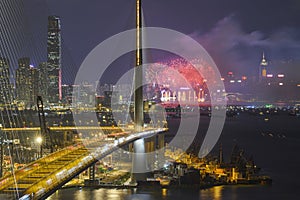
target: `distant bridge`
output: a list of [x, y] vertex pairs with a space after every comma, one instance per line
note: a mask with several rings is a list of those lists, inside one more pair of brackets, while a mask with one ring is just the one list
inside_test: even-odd
[[16, 171], [11, 175], [7, 175], [0, 179], [0, 199], [19, 199], [24, 200], [39, 199], [43, 199], [49, 196], [79, 174], [94, 164], [99, 160], [110, 154], [119, 148], [130, 143], [142, 138], [148, 138], [160, 133], [167, 131], [167, 128], [160, 128], [156, 129], [147, 129], [140, 132], [136, 132], [124, 137], [119, 138], [116, 142], [106, 143], [103, 142], [103, 138], [96, 141], [90, 141], [86, 148], [83, 144], [68, 147], [44, 157], [34, 162], [29, 164], [21, 169]]

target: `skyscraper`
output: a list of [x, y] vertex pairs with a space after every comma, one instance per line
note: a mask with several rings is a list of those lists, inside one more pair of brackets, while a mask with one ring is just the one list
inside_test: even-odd
[[48, 83], [48, 99], [50, 103], [58, 103], [61, 98], [62, 91], [61, 88], [61, 29], [60, 18], [57, 16], [49, 16], [48, 19], [48, 33], [47, 50], [47, 54], [48, 58], [47, 59]]
[[266, 59], [265, 60], [265, 55], [263, 52], [262, 60], [260, 64], [259, 71], [259, 80], [260, 82], [265, 78], [267, 77], [267, 69], [268, 63]]
[[42, 96], [44, 102], [48, 102], [49, 101], [48, 98], [49, 97], [48, 92], [49, 81], [48, 77], [48, 73], [47, 62], [43, 62], [39, 64], [39, 71], [38, 84], [39, 88], [38, 91], [38, 95]]
[[5, 58], [1, 58], [0, 56], [0, 103], [3, 104], [8, 104], [12, 103], [13, 99], [12, 90], [12, 85], [10, 82], [10, 72], [9, 68], [10, 68], [9, 64], [9, 60]]
[[26, 90], [28, 86], [28, 80], [30, 60], [29, 58], [20, 58], [18, 61], [18, 68], [16, 71], [16, 97], [17, 101], [21, 101], [25, 103], [26, 101], [26, 104], [29, 100], [29, 97]]
[[30, 64], [30, 58], [26, 57], [24, 58], [20, 58], [18, 61], [19, 68], [16, 71], [16, 95], [17, 99], [19, 102], [23, 102], [25, 106], [31, 106], [35, 105], [36, 98], [38, 91], [38, 70], [32, 66]]

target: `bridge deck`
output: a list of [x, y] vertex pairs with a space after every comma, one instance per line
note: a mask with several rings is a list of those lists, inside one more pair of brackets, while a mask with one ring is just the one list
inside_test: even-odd
[[67, 164], [73, 162], [88, 154], [88, 150], [81, 145], [69, 147], [58, 152], [48, 155], [48, 156], [36, 161], [21, 169], [15, 172], [13, 177], [12, 175], [4, 177], [0, 181], [0, 189], [1, 193], [5, 193], [8, 197], [15, 198], [22, 195], [27, 189], [34, 185], [38, 184], [41, 180], [58, 171], [62, 168]]
[[133, 133], [128, 136], [122, 138], [119, 142], [109, 143], [104, 143], [103, 139], [96, 141], [90, 141], [88, 144], [82, 145], [83, 144], [71, 146], [42, 158], [13, 173], [13, 175], [8, 175], [0, 179], [0, 199], [41, 199], [51, 194], [80, 173], [101, 159], [108, 155], [122, 146], [141, 138], [145, 138], [153, 136], [158, 133], [167, 131], [166, 127], [161, 129], [149, 129], [137, 133]]

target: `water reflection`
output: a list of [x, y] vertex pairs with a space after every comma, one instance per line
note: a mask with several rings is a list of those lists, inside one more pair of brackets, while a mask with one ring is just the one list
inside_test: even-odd
[[296, 198], [284, 198], [287, 197], [296, 197], [297, 191], [291, 189], [288, 191], [280, 185], [278, 186], [274, 185], [270, 187], [253, 185], [254, 186], [250, 186], [237, 185], [235, 186], [218, 186], [207, 189], [200, 190], [195, 188], [172, 188], [164, 189], [152, 188], [140, 190], [141, 189], [91, 189], [85, 188], [81, 189], [77, 188], [60, 190], [49, 197], [47, 200], [66, 200], [70, 199], [79, 200], [83, 199], [86, 200], [152, 200], [163, 200], [167, 199], [176, 200], [227, 200], [252, 199], [270, 199], [274, 200], [291, 199], [298, 199]]
[[145, 195], [133, 194], [133, 191], [129, 190], [107, 189], [63, 189], [65, 190], [60, 190], [58, 191], [48, 198], [48, 200], [69, 199], [80, 200], [84, 199], [85, 200], [91, 199], [89, 200], [101, 200], [105, 199], [114, 200], [122, 200], [129, 196], [131, 196], [130, 200], [131, 199], [137, 199], [135, 200], [144, 199], [148, 199], [150, 198]]
[[162, 190], [162, 196], [165, 197], [167, 196], [167, 190], [168, 189], [164, 188]]
[[219, 186], [211, 188], [213, 189], [213, 194], [214, 200], [220, 200], [221, 198], [223, 186]]
[[217, 186], [213, 187], [209, 189], [204, 190], [200, 190], [200, 199], [208, 199], [221, 200], [222, 198], [222, 194], [224, 187], [225, 186]]
[[82, 199], [84, 199], [86, 195], [85, 192], [80, 189], [80, 190], [77, 191], [75, 197], [77, 200]]

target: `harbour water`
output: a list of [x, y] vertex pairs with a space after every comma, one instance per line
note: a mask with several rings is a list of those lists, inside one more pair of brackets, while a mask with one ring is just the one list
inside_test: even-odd
[[[263, 173], [272, 177], [273, 181], [273, 185], [245, 185], [223, 186], [218, 186], [207, 189], [201, 190], [197, 188], [165, 189], [110, 189], [72, 188], [60, 190], [48, 198], [48, 200], [71, 199], [77, 200], [86, 199], [100, 199], [127, 200], [131, 199], [138, 200], [170, 199], [174, 200], [189, 199], [210, 199], [219, 200], [260, 199], [264, 200], [269, 199], [275, 200], [290, 199], [299, 199], [300, 195], [300, 174], [299, 176], [300, 160], [299, 152], [300, 148], [300, 117], [290, 116], [286, 113], [282, 113], [278, 115], [250, 115], [247, 113], [243, 113], [235, 118], [227, 118], [219, 143], [221, 142], [223, 147], [225, 160], [229, 159], [232, 148], [236, 144], [243, 148], [248, 154], [252, 155], [257, 166], [261, 167]], [[170, 133], [176, 132], [176, 128], [180, 119], [169, 119]], [[200, 131], [204, 130], [209, 121], [209, 117], [201, 117]], [[218, 150], [217, 145], [215, 150], [215, 154]]]

